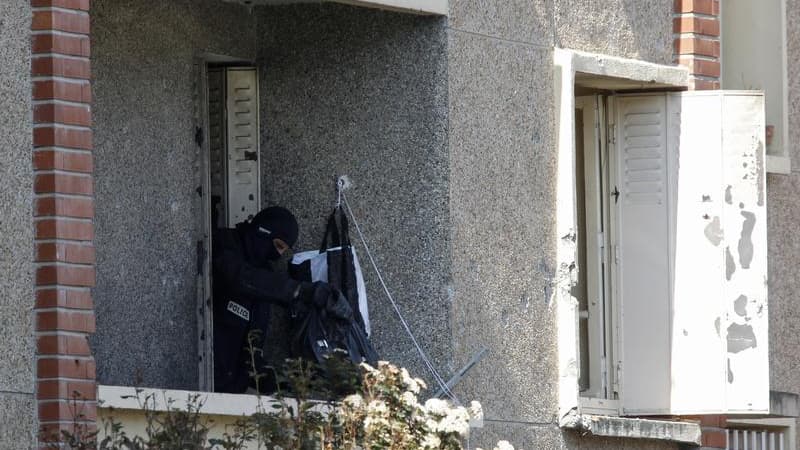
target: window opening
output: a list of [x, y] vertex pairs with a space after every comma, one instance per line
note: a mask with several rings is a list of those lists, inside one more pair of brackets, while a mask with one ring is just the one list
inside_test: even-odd
[[256, 68], [237, 64], [213, 64], [204, 62], [200, 68], [200, 109], [198, 141], [203, 153], [200, 192], [203, 206], [202, 228], [204, 237], [198, 244], [198, 324], [199, 390], [214, 391], [213, 330], [213, 283], [211, 265], [211, 254], [213, 229], [231, 227], [254, 216], [260, 210], [261, 198], [258, 73]]
[[612, 352], [611, 343], [611, 309], [609, 292], [607, 254], [609, 236], [606, 231], [610, 215], [609, 204], [606, 200], [608, 180], [608, 146], [605, 139], [606, 100], [599, 95], [576, 98], [575, 140], [576, 144], [575, 160], [576, 224], [578, 279], [572, 293], [579, 301], [580, 371], [579, 383], [581, 395], [585, 397], [606, 399], [615, 397], [610, 387], [613, 377], [608, 367]]

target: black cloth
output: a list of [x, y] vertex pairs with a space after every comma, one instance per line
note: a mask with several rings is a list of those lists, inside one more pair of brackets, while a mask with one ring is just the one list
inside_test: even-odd
[[[355, 364], [365, 361], [374, 366], [380, 358], [369, 340], [359, 308], [359, 300], [356, 278], [356, 267], [349, 237], [349, 224], [343, 210], [337, 207], [329, 217], [319, 253], [326, 256], [328, 282], [326, 287], [337, 295], [329, 297], [325, 305], [315, 301], [315, 308], [308, 310], [295, 310], [293, 314], [291, 350], [293, 356], [305, 358], [324, 365], [325, 359], [337, 350], [345, 354]], [[289, 274], [294, 278], [301, 281], [308, 281], [312, 280], [311, 259], [301, 263], [289, 265]], [[340, 227], [336, 222], [338, 212]]]
[[[235, 229], [216, 229], [213, 238], [213, 270], [215, 390], [219, 392], [241, 393], [254, 384], [249, 375], [252, 366], [247, 348], [247, 336], [253, 330], [259, 330], [260, 334], [254, 343], [256, 349], [262, 349], [269, 329], [271, 304], [289, 307], [302, 284], [272, 270], [269, 264], [255, 266], [249, 253], [251, 244], [249, 224], [241, 224]], [[256, 368], [263, 373], [265, 362], [261, 352], [257, 350], [255, 354]]]

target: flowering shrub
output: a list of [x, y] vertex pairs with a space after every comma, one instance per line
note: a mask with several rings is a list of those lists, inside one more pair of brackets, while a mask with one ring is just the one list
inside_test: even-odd
[[[411, 377], [407, 370], [382, 361], [377, 368], [362, 363], [363, 377], [361, 392], [347, 396], [335, 411], [336, 420], [342, 423], [344, 430], [341, 449], [461, 449], [461, 439], [469, 433], [470, 414], [465, 407], [454, 407], [444, 400], [432, 398], [423, 404], [419, 403], [417, 395], [426, 387], [423, 380]], [[473, 402], [473, 413], [478, 414], [481, 408], [477, 402]]]
[[[112, 450], [164, 450], [207, 449], [242, 450], [254, 444], [259, 448], [293, 450], [463, 450], [462, 441], [468, 436], [471, 419], [482, 420], [482, 411], [479, 402], [472, 402], [469, 407], [455, 406], [444, 400], [432, 398], [420, 404], [418, 395], [427, 388], [423, 380], [412, 377], [406, 369], [381, 361], [376, 368], [365, 364], [354, 366], [333, 359], [321, 368], [302, 360], [290, 360], [278, 378], [290, 389], [291, 398], [280, 392], [254, 415], [243, 417], [227, 429], [222, 439], [207, 439], [212, 424], [202, 421], [202, 401], [198, 396], [190, 399], [187, 410], [171, 410], [163, 414], [150, 410], [148, 399], [141, 403], [148, 422], [147, 437], [127, 437], [121, 424], [112, 420], [104, 423], [105, 437], [98, 443], [96, 434], [80, 434], [90, 439], [75, 439], [78, 433], [68, 434], [54, 448], [81, 449], [96, 448]], [[514, 450], [507, 441], [500, 441], [494, 450]]]

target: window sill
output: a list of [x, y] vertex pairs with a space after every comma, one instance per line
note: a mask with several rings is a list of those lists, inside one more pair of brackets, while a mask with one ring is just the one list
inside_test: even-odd
[[[102, 410], [119, 410], [142, 411], [146, 398], [148, 410], [158, 412], [167, 412], [171, 410], [186, 410], [191, 398], [196, 397], [202, 404], [199, 411], [202, 415], [211, 416], [249, 416], [266, 410], [279, 400], [271, 396], [260, 396], [249, 394], [234, 394], [196, 391], [149, 388], [138, 388], [127, 386], [120, 386], [98, 385], [98, 408]], [[327, 414], [332, 407], [324, 402], [318, 402], [312, 409], [322, 414]], [[484, 428], [483, 417], [470, 418], [470, 428]], [[295, 411], [299, 411], [296, 400], [291, 398], [284, 398], [285, 403]]]
[[699, 423], [646, 419], [582, 414], [572, 411], [561, 419], [560, 426], [566, 429], [570, 429], [597, 436], [610, 437], [638, 438], [668, 441], [697, 445], [701, 445], [701, 429]]
[[791, 161], [789, 157], [785, 156], [774, 155], [766, 154], [766, 172], [774, 174], [782, 174], [787, 175], [791, 173]]
[[[250, 415], [264, 410], [277, 401], [274, 397], [245, 394], [235, 394], [178, 390], [146, 388], [136, 388], [128, 386], [116, 386], [98, 385], [98, 396], [99, 408], [104, 409], [129, 410], [142, 410], [147, 397], [147, 406], [150, 411], [165, 412], [176, 409], [186, 410], [189, 400], [195, 396], [202, 404], [200, 411], [204, 415], [227, 416], [237, 416]], [[296, 407], [296, 401], [292, 399], [285, 399], [289, 406]], [[323, 402], [314, 408], [319, 408], [321, 412], [328, 408]]]

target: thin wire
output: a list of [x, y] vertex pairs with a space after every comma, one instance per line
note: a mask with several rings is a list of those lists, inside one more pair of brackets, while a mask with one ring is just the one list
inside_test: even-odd
[[340, 188], [340, 195], [362, 243], [372, 266], [383, 288], [385, 293], [397, 315], [404, 329], [411, 339], [421, 358], [433, 376], [440, 388], [456, 405], [461, 406], [461, 403], [438, 372], [429, 358], [418, 342], [415, 336], [390, 292], [374, 259], [358, 222], [352, 211], [346, 196]]
[[341, 178], [337, 180], [337, 186], [336, 190], [337, 196], [337, 200], [335, 205], [335, 209], [339, 209], [341, 207], [344, 184], [343, 180]]

